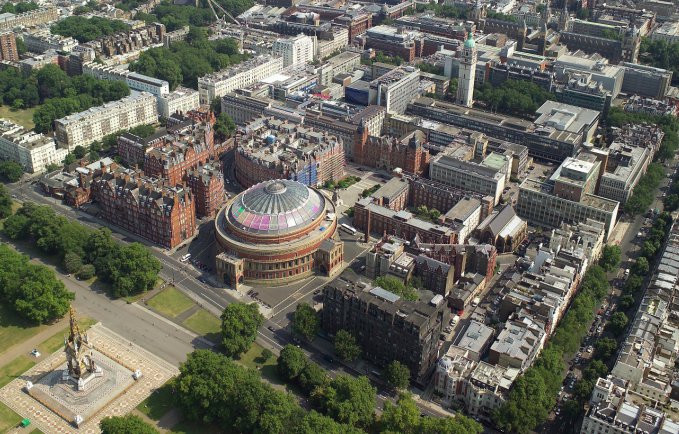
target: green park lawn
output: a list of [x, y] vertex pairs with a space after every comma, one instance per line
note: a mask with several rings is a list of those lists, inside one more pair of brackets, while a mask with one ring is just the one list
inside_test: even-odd
[[36, 325], [25, 320], [18, 315], [6, 305], [0, 303], [0, 349], [0, 353], [6, 351], [12, 346], [26, 340], [43, 330], [46, 326], [42, 325]]
[[221, 320], [204, 309], [200, 309], [184, 321], [183, 325], [192, 331], [203, 336], [213, 337], [221, 333]]
[[21, 416], [20, 416], [8, 407], [1, 403], [0, 404], [0, 432], [4, 433], [8, 431], [12, 428], [18, 425], [22, 420]]
[[16, 378], [20, 376], [29, 369], [33, 367], [36, 363], [35, 359], [28, 355], [22, 355], [0, 368], [0, 387], [4, 386]]
[[168, 317], [173, 318], [186, 311], [194, 305], [193, 301], [175, 287], [170, 286], [165, 289], [147, 301], [147, 305], [154, 309], [156, 311]]
[[0, 106], [0, 118], [4, 118], [16, 123], [29, 129], [33, 129], [35, 125], [34, 126], [33, 119], [33, 115], [37, 107], [30, 108], [24, 110], [12, 111], [9, 106], [4, 106]]
[[174, 403], [172, 393], [172, 379], [154, 391], [150, 396], [143, 401], [137, 406], [137, 410], [139, 411], [151, 419], [158, 420], [165, 414], [174, 407]]

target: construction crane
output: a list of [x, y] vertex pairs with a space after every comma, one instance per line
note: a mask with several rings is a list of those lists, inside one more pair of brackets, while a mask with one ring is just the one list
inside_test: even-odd
[[228, 17], [236, 26], [241, 26], [241, 23], [237, 20], [229, 13], [214, 0], [206, 0], [217, 20], [218, 24], [224, 22], [226, 18], [220, 18], [216, 12], [215, 7], [216, 7], [223, 13], [225, 17]]

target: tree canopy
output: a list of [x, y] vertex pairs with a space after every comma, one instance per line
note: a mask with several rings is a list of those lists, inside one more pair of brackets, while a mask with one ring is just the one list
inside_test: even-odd
[[235, 357], [246, 351], [252, 344], [255, 340], [257, 333], [257, 329], [263, 324], [264, 318], [260, 313], [257, 304], [232, 303], [226, 307], [221, 317], [222, 323], [221, 327], [222, 333], [222, 344], [227, 355]]
[[406, 286], [401, 280], [394, 276], [388, 275], [386, 276], [381, 276], [375, 279], [375, 283], [379, 286], [386, 290], [391, 292], [407, 300], [412, 301], [416, 301], [418, 298], [418, 294], [417, 289], [411, 286]]
[[134, 415], [127, 415], [125, 416], [120, 416], [108, 417], [100, 421], [100, 428], [103, 434], [128, 434], [132, 433], [137, 434], [158, 434], [159, 432], [154, 427], [147, 423], [139, 417]]
[[385, 376], [385, 379], [389, 385], [395, 389], [406, 389], [410, 382], [410, 378], [411, 374], [408, 366], [396, 360], [394, 360], [388, 364], [384, 372]]
[[82, 264], [81, 270], [89, 265], [94, 267], [97, 276], [103, 281], [110, 284], [110, 296], [119, 297], [140, 293], [153, 288], [161, 267], [160, 262], [152, 256], [149, 250], [139, 243], [134, 243], [123, 245], [112, 239], [110, 230], [104, 229], [93, 231], [77, 222], [57, 215], [53, 209], [48, 206], [41, 206], [26, 201], [21, 208], [4, 222], [3, 232], [12, 239], [31, 239], [40, 251], [48, 255], [58, 255], [67, 269], [76, 265], [76, 255]]
[[[234, 39], [228, 38], [208, 41], [206, 32], [202, 29], [196, 27], [192, 27], [186, 41], [178, 42], [171, 44], [170, 48], [152, 48], [142, 53], [138, 60], [130, 65], [130, 70], [167, 81], [173, 91], [180, 84], [197, 90], [197, 82], [198, 78], [213, 72], [241, 62], [248, 58], [248, 54], [240, 54], [238, 44]], [[179, 6], [175, 6], [184, 9], [192, 9]]]
[[334, 346], [336, 354], [345, 361], [352, 361], [359, 357], [361, 353], [361, 349], [357, 343], [355, 337], [349, 332], [345, 330], [339, 330], [336, 334], [334, 340]]
[[673, 72], [672, 81], [675, 85], [679, 83], [679, 77], [676, 76], [679, 74], [679, 43], [675, 42], [671, 43], [663, 40], [652, 40], [649, 38], [642, 38], [639, 59], [640, 63], [645, 63], [655, 67], [667, 69]]
[[603, 249], [601, 257], [599, 261], [599, 265], [607, 272], [614, 270], [619, 264], [621, 259], [621, 250], [619, 246], [615, 245], [606, 245]]
[[89, 42], [104, 36], [128, 30], [130, 27], [122, 21], [118, 20], [112, 20], [105, 18], [95, 16], [90, 18], [86, 18], [81, 16], [71, 16], [57, 22], [51, 26], [51, 33], [68, 37], [72, 37], [82, 43]]
[[64, 316], [74, 298], [74, 294], [66, 290], [63, 283], [55, 277], [54, 272], [45, 266], [30, 263], [28, 257], [17, 252], [6, 245], [0, 243], [0, 261], [3, 265], [0, 269], [0, 295], [2, 302], [28, 321], [39, 324], [47, 323]]
[[319, 330], [320, 327], [317, 313], [308, 303], [301, 303], [297, 305], [292, 322], [292, 327], [294, 332], [304, 337], [305, 339], [310, 340], [314, 337]]
[[363, 376], [356, 378], [338, 374], [327, 386], [315, 389], [312, 395], [312, 400], [329, 416], [338, 422], [359, 427], [367, 427], [371, 425], [374, 419], [376, 391], [367, 377]]
[[0, 164], [0, 178], [7, 182], [13, 183], [19, 181], [23, 174], [23, 170], [21, 165], [13, 161], [2, 161]]
[[4, 185], [0, 184], [0, 219], [3, 219], [7, 217], [12, 214], [12, 200], [9, 191]]
[[459, 413], [454, 417], [449, 417], [443, 418], [426, 416], [422, 417], [418, 408], [411, 394], [407, 393], [400, 394], [396, 404], [386, 401], [383, 410], [379, 423], [380, 433], [387, 433], [412, 434], [427, 434], [431, 433], [444, 434], [479, 434], [483, 431], [483, 427], [474, 420]]
[[536, 111], [545, 101], [554, 99], [554, 95], [536, 84], [531, 82], [511, 80], [507, 80], [502, 85], [495, 87], [487, 83], [476, 89], [474, 95], [475, 99], [484, 103], [489, 110], [526, 117], [532, 119]]

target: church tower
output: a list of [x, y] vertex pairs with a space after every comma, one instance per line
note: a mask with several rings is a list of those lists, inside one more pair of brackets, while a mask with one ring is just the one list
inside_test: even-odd
[[464, 43], [462, 54], [459, 65], [458, 82], [458, 86], [456, 100], [458, 104], [471, 107], [473, 103], [473, 96], [475, 76], [477, 61], [477, 51], [473, 37], [471, 32], [469, 32], [467, 39]]

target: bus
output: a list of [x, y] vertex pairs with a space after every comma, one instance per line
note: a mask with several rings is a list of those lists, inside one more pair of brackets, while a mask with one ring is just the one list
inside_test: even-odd
[[191, 257], [191, 254], [189, 253], [181, 257], [180, 262], [184, 262], [188, 261]]
[[357, 230], [351, 226], [350, 226], [346, 224], [341, 224], [340, 227], [343, 230], [348, 233], [352, 235], [355, 235], [357, 232]]

